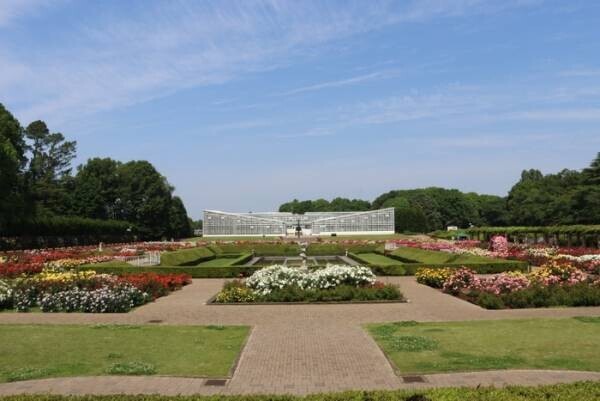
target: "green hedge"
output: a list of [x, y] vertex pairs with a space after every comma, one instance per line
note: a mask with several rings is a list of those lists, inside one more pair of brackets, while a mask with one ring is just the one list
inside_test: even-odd
[[101, 220], [73, 217], [56, 216], [56, 217], [30, 219], [16, 223], [0, 226], [0, 250], [29, 249], [97, 244], [100, 242], [113, 243], [131, 242], [135, 240], [136, 230], [135, 226], [128, 222], [113, 220]]
[[308, 396], [280, 395], [224, 395], [204, 396], [200, 395], [188, 396], [130, 395], [84, 396], [65, 396], [44, 394], [36, 395], [20, 395], [3, 397], [3, 401], [485, 401], [592, 401], [600, 399], [600, 382], [584, 382], [539, 386], [511, 386], [502, 388], [492, 387], [484, 387], [470, 388], [464, 387], [415, 390], [356, 391], [306, 395]]
[[340, 244], [336, 243], [334, 244], [330, 243], [326, 244], [315, 243], [308, 245], [307, 251], [307, 255], [312, 256], [342, 255], [345, 255], [346, 251], [347, 250], [354, 253], [363, 253], [374, 252], [377, 248], [379, 244]]
[[366, 265], [372, 269], [375, 274], [382, 275], [396, 276], [407, 275], [414, 275], [417, 269], [421, 267], [436, 268], [455, 268], [466, 267], [473, 270], [479, 274], [495, 274], [510, 271], [528, 271], [528, 265], [526, 262], [505, 260], [498, 261], [490, 260], [490, 262], [472, 263], [399, 263], [398, 265], [380, 266], [372, 264], [360, 257], [360, 254], [349, 253], [350, 257]]
[[481, 234], [506, 234], [510, 235], [523, 234], [545, 234], [549, 235], [558, 234], [591, 234], [600, 235], [600, 225], [565, 225], [563, 226], [521, 226], [499, 227], [474, 227], [467, 229], [467, 232], [473, 235]]
[[208, 246], [212, 251], [218, 255], [227, 254], [235, 254], [246, 253], [251, 254], [254, 250], [255, 256], [297, 256], [300, 252], [300, 247], [296, 244], [288, 244], [254, 243], [250, 244], [244, 243], [222, 243], [220, 244], [211, 244]]
[[197, 247], [193, 248], [183, 249], [177, 251], [165, 252], [161, 254], [161, 266], [193, 266], [205, 261], [214, 259], [216, 256], [211, 250], [206, 247]]
[[87, 265], [79, 268], [79, 270], [93, 270], [99, 273], [114, 274], [118, 275], [123, 274], [150, 272], [160, 274], [169, 274], [173, 273], [178, 274], [182, 273], [191, 275], [194, 278], [232, 278], [249, 276], [260, 268], [251, 266], [235, 266], [213, 267], [176, 266], [149, 266], [145, 267], [127, 266], [118, 267], [114, 266]]

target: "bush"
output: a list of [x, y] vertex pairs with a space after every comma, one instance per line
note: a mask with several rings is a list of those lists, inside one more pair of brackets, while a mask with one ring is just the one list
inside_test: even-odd
[[532, 308], [565, 306], [569, 307], [588, 306], [600, 306], [600, 287], [591, 285], [588, 283], [580, 283], [570, 286], [553, 285], [547, 286], [536, 284], [527, 288], [503, 294], [496, 294], [480, 291], [474, 291], [463, 296], [469, 301], [488, 309], [516, 308]]
[[447, 268], [440, 268], [436, 269], [426, 268], [420, 268], [415, 272], [416, 281], [419, 283], [430, 286], [436, 288], [442, 288], [444, 283], [453, 273], [453, 269]]
[[186, 274], [194, 278], [231, 278], [248, 277], [261, 268], [256, 266], [230, 266], [218, 267], [174, 266], [154, 266], [138, 267], [124, 264], [119, 266], [109, 265], [88, 265], [80, 267], [79, 270], [93, 270], [98, 273], [113, 274], [117, 275], [141, 273], [174, 274]]
[[253, 291], [243, 285], [232, 285], [230, 284], [225, 286], [223, 290], [219, 293], [215, 299], [215, 303], [250, 303], [256, 301], [256, 297]]
[[11, 287], [5, 282], [1, 280], [0, 281], [0, 310], [12, 307], [13, 299], [13, 291]]
[[40, 307], [43, 312], [71, 312], [100, 313], [121, 313], [130, 311], [134, 307], [141, 305], [147, 302], [149, 296], [133, 286], [125, 283], [121, 283], [110, 287], [108, 286], [91, 291], [82, 290], [77, 288], [72, 290], [42, 295], [39, 301]]
[[132, 285], [141, 291], [150, 295], [154, 299], [166, 295], [171, 291], [174, 291], [186, 285], [191, 283], [191, 276], [184, 274], [161, 274], [161, 275], [154, 273], [141, 273], [137, 274], [126, 274], [119, 277], [119, 281]]

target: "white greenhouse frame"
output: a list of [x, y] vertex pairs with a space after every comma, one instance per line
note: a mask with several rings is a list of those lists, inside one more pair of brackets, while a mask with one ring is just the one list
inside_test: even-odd
[[244, 213], [234, 213], [212, 210], [204, 210], [203, 235], [207, 237], [218, 236], [293, 236], [298, 225], [302, 228], [302, 235], [328, 236], [335, 235], [370, 235], [393, 234], [395, 230], [394, 207], [376, 210], [356, 212], [309, 212], [305, 214], [296, 214], [284, 212]]

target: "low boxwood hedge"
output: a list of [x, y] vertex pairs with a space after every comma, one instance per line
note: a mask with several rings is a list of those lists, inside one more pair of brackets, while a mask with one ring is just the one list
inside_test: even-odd
[[[398, 265], [379, 266], [368, 262], [364, 259], [360, 257], [360, 254], [349, 253], [349, 256], [355, 260], [368, 266], [378, 275], [388, 275], [393, 276], [410, 275], [414, 275], [417, 269], [421, 267], [436, 268], [455, 268], [466, 267], [474, 271], [479, 274], [495, 274], [510, 271], [528, 271], [528, 266], [527, 262], [504, 260], [497, 261], [491, 260], [489, 262], [473, 263], [405, 263], [399, 262]], [[389, 257], [390, 255], [385, 255]]]
[[482, 387], [472, 388], [462, 387], [419, 390], [352, 391], [335, 393], [313, 394], [305, 396], [283, 395], [224, 395], [204, 396], [200, 395], [184, 396], [139, 395], [75, 396], [66, 396], [45, 394], [33, 395], [19, 395], [4, 397], [3, 401], [375, 401], [491, 401], [591, 401], [600, 399], [600, 382], [582, 382], [529, 387], [525, 386], [511, 386], [502, 388], [492, 387]]
[[194, 278], [228, 278], [245, 277], [249, 276], [260, 268], [259, 267], [249, 266], [234, 266], [212, 267], [182, 266], [147, 266], [143, 267], [131, 266], [105, 266], [98, 264], [96, 265], [86, 265], [79, 268], [79, 270], [93, 270], [98, 273], [117, 274], [115, 275], [124, 274], [150, 272], [161, 274], [175, 273], [177, 274], [182, 273], [191, 275]]

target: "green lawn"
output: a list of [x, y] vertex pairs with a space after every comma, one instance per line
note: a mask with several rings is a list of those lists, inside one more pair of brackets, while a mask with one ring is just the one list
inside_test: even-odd
[[248, 258], [251, 254], [244, 254], [237, 257], [222, 257], [206, 261], [201, 263], [196, 266], [200, 267], [227, 267], [235, 265], [243, 260]]
[[250, 328], [243, 326], [129, 326], [105, 325], [89, 326], [43, 325], [0, 325], [0, 382], [32, 379], [36, 378], [114, 374], [154, 374], [180, 376], [202, 376], [217, 377], [228, 376], [248, 334]]
[[600, 317], [594, 318], [539, 319], [455, 322], [431, 323], [401, 322], [397, 323], [368, 325], [367, 328], [401, 374], [508, 369], [563, 369], [589, 371], [600, 371]]
[[400, 247], [392, 252], [392, 255], [398, 256], [402, 258], [415, 261], [421, 263], [441, 264], [446, 263], [482, 263], [501, 260], [472, 255], [464, 254], [454, 254], [447, 252], [427, 250], [409, 247]]
[[362, 253], [357, 255], [366, 262], [374, 265], [381, 266], [386, 266], [399, 265], [403, 262], [393, 259], [389, 258], [380, 254], [372, 253]]
[[169, 252], [165, 252], [161, 254], [161, 266], [170, 266], [193, 265], [197, 263], [204, 258], [210, 257], [214, 255], [212, 251], [206, 247], [196, 247], [194, 248], [186, 249], [175, 251]]

